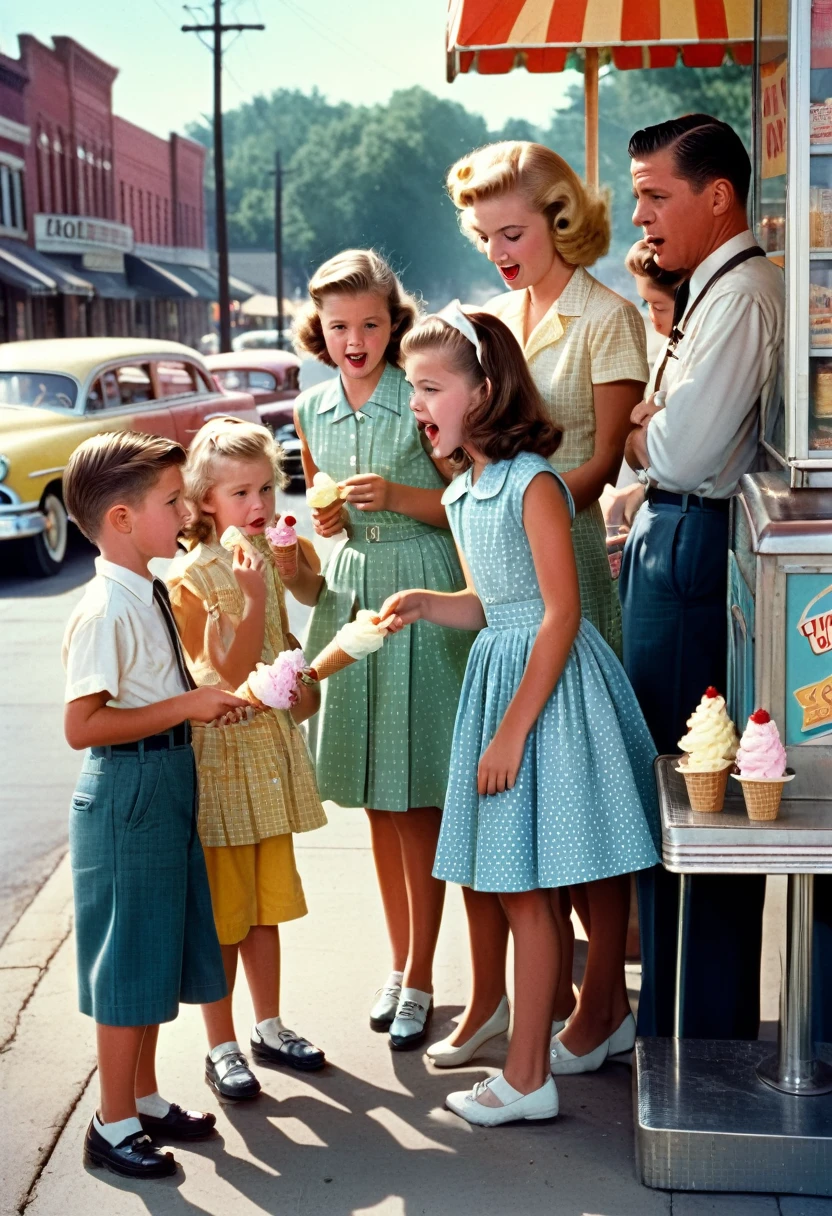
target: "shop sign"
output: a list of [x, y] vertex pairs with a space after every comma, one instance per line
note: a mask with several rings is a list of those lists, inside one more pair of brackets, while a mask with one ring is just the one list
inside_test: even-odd
[[42, 252], [79, 254], [105, 249], [115, 250], [121, 253], [131, 252], [133, 248], [133, 231], [131, 227], [111, 221], [88, 217], [42, 214], [34, 215], [35, 233], [35, 247]]
[[802, 743], [832, 732], [832, 583], [828, 572], [823, 574], [790, 574], [787, 578], [786, 608], [787, 616], [786, 657], [786, 743], [791, 744]]
[[761, 81], [761, 109], [762, 115], [761, 138], [761, 175], [763, 179], [777, 177], [787, 172], [786, 151], [787, 119], [787, 60], [784, 56], [780, 59], [760, 65]]

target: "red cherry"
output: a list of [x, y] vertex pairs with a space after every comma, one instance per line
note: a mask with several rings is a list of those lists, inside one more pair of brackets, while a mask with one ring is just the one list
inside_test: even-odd
[[706, 698], [713, 699], [719, 697], [720, 695], [716, 687], [710, 685], [705, 691], [704, 695]]
[[771, 721], [770, 714], [765, 709], [759, 708], [750, 715], [750, 720], [757, 724], [765, 724]]
[[297, 522], [296, 518], [291, 515], [284, 515], [284, 524], [288, 527], [294, 527]]

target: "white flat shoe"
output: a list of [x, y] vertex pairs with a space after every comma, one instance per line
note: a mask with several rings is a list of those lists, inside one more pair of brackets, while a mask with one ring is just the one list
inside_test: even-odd
[[390, 1047], [395, 1050], [410, 1050], [420, 1045], [426, 1037], [428, 1020], [432, 1012], [433, 1000], [432, 994], [414, 988], [402, 987], [396, 1015], [389, 1028]]
[[636, 1022], [633, 1014], [629, 1013], [615, 1032], [610, 1037], [608, 1059], [617, 1059], [621, 1062], [628, 1063], [635, 1045], [636, 1031]]
[[442, 1068], [449, 1068], [462, 1065], [471, 1060], [486, 1042], [507, 1032], [509, 1028], [510, 1012], [508, 999], [504, 996], [493, 1015], [464, 1043], [457, 1046], [450, 1043], [449, 1037], [429, 1046], [425, 1053], [435, 1066]]
[[[557, 1116], [559, 1107], [558, 1093], [551, 1075], [540, 1089], [524, 1095], [508, 1084], [501, 1072], [494, 1077], [476, 1084], [472, 1090], [451, 1093], [446, 1099], [447, 1108], [472, 1124], [489, 1127], [520, 1120], [533, 1121], [551, 1119]], [[496, 1107], [482, 1105], [476, 1097], [488, 1088], [503, 1104]]]

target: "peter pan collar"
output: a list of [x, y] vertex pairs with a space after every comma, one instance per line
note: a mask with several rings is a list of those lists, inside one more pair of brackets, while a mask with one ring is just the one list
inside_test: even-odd
[[322, 397], [317, 410], [318, 414], [331, 413], [330, 422], [335, 423], [363, 412], [372, 415], [374, 405], [384, 408], [398, 415], [401, 413], [401, 373], [388, 362], [370, 399], [359, 410], [354, 410], [346, 398], [340, 375], [331, 381]]
[[553, 304], [531, 333], [524, 346], [523, 338], [529, 298], [527, 289], [513, 293], [497, 314], [511, 329], [522, 348], [527, 361], [544, 348], [560, 340], [564, 333], [564, 326], [560, 318], [579, 316], [583, 314], [594, 280], [583, 267], [577, 266], [560, 296]]
[[511, 466], [511, 460], [502, 460], [487, 464], [475, 484], [472, 480], [473, 468], [455, 478], [447, 488], [442, 497], [442, 503], [446, 506], [458, 500], [466, 493], [470, 493], [473, 498], [481, 500], [496, 497], [503, 488]]

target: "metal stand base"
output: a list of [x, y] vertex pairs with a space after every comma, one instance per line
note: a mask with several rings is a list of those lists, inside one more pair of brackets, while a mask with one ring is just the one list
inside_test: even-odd
[[[757, 1078], [757, 1067], [771, 1055], [771, 1043], [656, 1038], [637, 1040], [633, 1075], [638, 1176], [645, 1185], [656, 1188], [732, 1192], [766, 1192], [832, 1196], [832, 1096], [795, 1096], [777, 1091]], [[816, 1045], [821, 1062], [832, 1066], [832, 1045]]]

